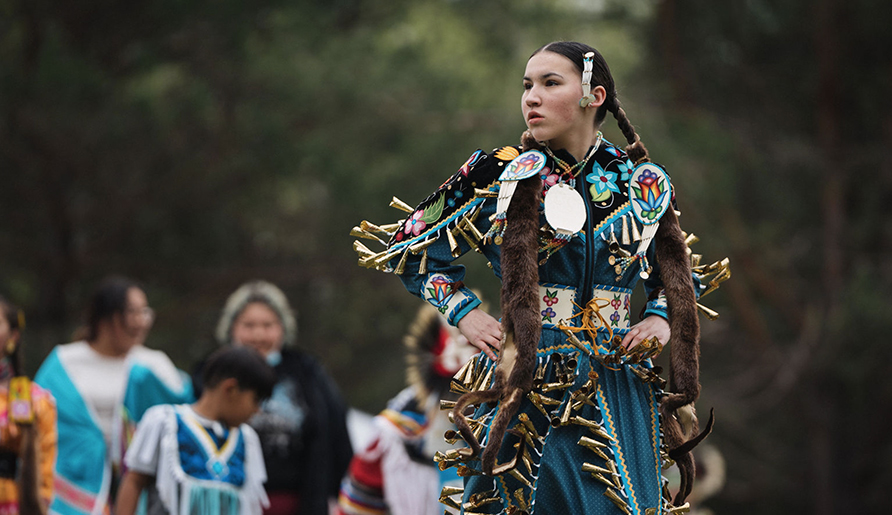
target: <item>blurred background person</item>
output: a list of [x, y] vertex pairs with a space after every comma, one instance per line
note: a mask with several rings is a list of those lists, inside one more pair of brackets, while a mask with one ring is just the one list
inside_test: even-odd
[[[266, 281], [253, 281], [244, 284], [228, 297], [217, 327], [216, 336], [220, 344], [249, 346], [260, 352], [277, 373], [277, 380], [271, 398], [264, 402], [259, 413], [248, 421], [260, 437], [268, 478], [266, 486], [270, 502], [266, 515], [326, 515], [337, 496], [339, 485], [353, 454], [346, 424], [346, 406], [335, 383], [315, 359], [295, 346], [297, 335], [297, 321], [286, 296], [278, 287]], [[200, 364], [192, 378], [200, 377]]]
[[31, 381], [24, 373], [21, 349], [25, 314], [0, 295], [0, 513], [7, 515], [46, 513], [53, 495], [53, 467], [56, 455], [56, 411], [55, 400], [49, 392]]
[[100, 513], [106, 510], [115, 493], [122, 458], [136, 425], [146, 410], [155, 404], [188, 402], [192, 400], [191, 384], [187, 376], [178, 370], [164, 352], [149, 349], [143, 346], [154, 319], [154, 311], [149, 307], [145, 291], [133, 281], [123, 277], [108, 277], [98, 285], [88, 307], [83, 339], [55, 347], [38, 370], [35, 381], [52, 392], [58, 402], [58, 457], [55, 469], [55, 496], [50, 509], [59, 514]]
[[388, 402], [387, 408], [374, 418], [372, 437], [367, 447], [352, 458], [347, 476], [343, 481], [339, 498], [338, 515], [439, 515], [444, 509], [439, 500], [442, 485], [450, 482], [462, 484], [453, 467], [441, 472], [433, 459], [436, 452], [453, 447], [444, 440], [445, 431], [454, 429], [445, 412], [440, 410], [440, 398], [458, 399], [449, 389], [451, 379], [476, 351], [458, 329], [449, 325], [433, 306], [425, 304], [419, 310], [404, 339], [406, 353], [408, 386]]

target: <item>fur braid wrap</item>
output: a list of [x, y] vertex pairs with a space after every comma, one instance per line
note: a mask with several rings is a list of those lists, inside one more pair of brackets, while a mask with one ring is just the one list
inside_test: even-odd
[[689, 258], [687, 254], [687, 247], [674, 210], [670, 208], [662, 217], [655, 238], [655, 250], [667, 301], [671, 335], [669, 380], [668, 391], [661, 401], [660, 408], [663, 435], [671, 457], [676, 460], [681, 476], [681, 485], [674, 501], [676, 505], [682, 504], [691, 490], [694, 474], [694, 462], [689, 450], [707, 434], [697, 435], [699, 429], [696, 417], [691, 410], [692, 420], [691, 434], [696, 435], [689, 440], [679, 420], [679, 409], [693, 403], [700, 394], [699, 373], [699, 323]]
[[536, 352], [541, 334], [541, 322], [538, 315], [538, 208], [542, 185], [539, 175], [519, 181], [507, 214], [507, 226], [501, 253], [503, 266], [501, 300], [503, 334], [493, 388], [484, 391], [467, 393], [458, 400], [453, 412], [453, 418], [463, 437], [476, 455], [481, 449], [462, 413], [469, 404], [499, 400], [500, 408], [490, 427], [488, 442], [482, 456], [483, 471], [489, 475], [498, 474], [500, 469], [496, 459], [509, 423], [516, 413], [525, 395], [531, 390], [535, 367]]

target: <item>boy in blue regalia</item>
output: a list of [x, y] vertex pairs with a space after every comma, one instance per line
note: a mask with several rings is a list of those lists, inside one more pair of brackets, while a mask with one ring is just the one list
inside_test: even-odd
[[[259, 440], [255, 432], [245, 423], [259, 408], [260, 403], [271, 395], [275, 379], [274, 371], [257, 352], [250, 348], [238, 347], [219, 350], [207, 361], [203, 381], [205, 387], [199, 400], [191, 405], [158, 405], [147, 411], [139, 425], [124, 460], [127, 469], [117, 498], [116, 515], [131, 515], [138, 512], [179, 514], [200, 513], [219, 513], [223, 515], [259, 515], [269, 503], [263, 485], [267, 478]], [[149, 494], [140, 499], [143, 489]]]

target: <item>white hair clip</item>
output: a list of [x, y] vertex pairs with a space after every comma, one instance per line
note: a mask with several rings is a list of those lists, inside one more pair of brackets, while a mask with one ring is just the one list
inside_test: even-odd
[[580, 107], [586, 108], [590, 103], [595, 102], [595, 98], [591, 93], [591, 79], [593, 66], [594, 52], [589, 52], [584, 55], [584, 66], [582, 78], [583, 97], [579, 100]]

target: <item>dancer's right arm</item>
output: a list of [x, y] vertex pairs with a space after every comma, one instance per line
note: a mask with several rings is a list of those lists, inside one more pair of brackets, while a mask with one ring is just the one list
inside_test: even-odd
[[[494, 350], [499, 350], [502, 333], [499, 321], [480, 308], [481, 301], [463, 282], [465, 271], [463, 266], [453, 263], [457, 257], [471, 250], [468, 240], [474, 240], [478, 248], [491, 263], [497, 276], [500, 272], [497, 247], [490, 242], [484, 244], [477, 235], [485, 234], [489, 230], [496, 205], [494, 196], [477, 197], [479, 190], [489, 190], [494, 195], [499, 189], [498, 179], [505, 166], [520, 153], [516, 147], [502, 147], [489, 154], [476, 151], [459, 170], [436, 191], [423, 201], [401, 225], [389, 243], [389, 250], [399, 252], [390, 262], [390, 266], [399, 271], [400, 279], [411, 293], [432, 304], [447, 318], [448, 323], [459, 328], [472, 345], [478, 348], [491, 358], [496, 359]], [[407, 251], [407, 249], [425, 245], [426, 250]], [[467, 226], [473, 220], [473, 230]]]

